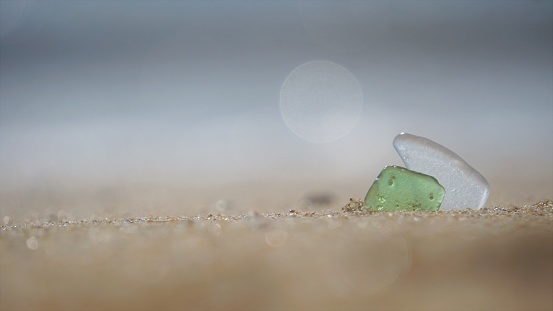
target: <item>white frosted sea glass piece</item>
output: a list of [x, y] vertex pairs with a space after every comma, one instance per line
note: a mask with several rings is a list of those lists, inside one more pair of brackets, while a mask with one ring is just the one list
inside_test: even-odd
[[468, 208], [477, 209], [484, 207], [489, 196], [489, 185], [486, 179], [477, 171], [455, 153], [441, 145], [433, 141], [426, 138], [405, 133], [401, 133], [393, 140], [393, 145], [396, 150], [408, 169], [435, 177], [438, 181], [445, 189], [445, 195], [441, 206], [441, 210], [456, 210]]

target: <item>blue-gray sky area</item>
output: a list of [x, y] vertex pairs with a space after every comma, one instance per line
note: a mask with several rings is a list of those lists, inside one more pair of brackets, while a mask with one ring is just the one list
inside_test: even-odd
[[[327, 179], [329, 184], [352, 180], [367, 180], [354, 191], [367, 188], [380, 169], [386, 164], [401, 164], [391, 145], [394, 136], [403, 131], [432, 139], [454, 150], [496, 184], [510, 175], [510, 186], [531, 179], [553, 186], [553, 1], [128, 1], [20, 1], [0, 0], [0, 182], [5, 190], [55, 181], [112, 180], [166, 181], [204, 185], [263, 179], [302, 180]], [[324, 143], [306, 140], [286, 126], [278, 101], [284, 81], [296, 67], [314, 60], [324, 60], [345, 67], [358, 81], [364, 99], [358, 120], [344, 137]], [[540, 195], [552, 194], [541, 187]]]

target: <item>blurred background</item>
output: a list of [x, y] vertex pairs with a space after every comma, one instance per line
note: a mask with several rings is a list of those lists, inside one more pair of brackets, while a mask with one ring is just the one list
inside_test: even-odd
[[[231, 214], [249, 210], [281, 211], [296, 207], [308, 209], [317, 204], [337, 209], [350, 197], [362, 198], [384, 165], [402, 164], [392, 146], [392, 139], [401, 131], [429, 138], [453, 150], [488, 178], [493, 190], [488, 205], [530, 203], [553, 196], [553, 1], [50, 1], [0, 0], [0, 207], [2, 214], [19, 221], [51, 215], [69, 217], [182, 214], [217, 211]], [[309, 83], [325, 74], [332, 83], [328, 88]], [[323, 118], [326, 122], [316, 125], [312, 121]]]

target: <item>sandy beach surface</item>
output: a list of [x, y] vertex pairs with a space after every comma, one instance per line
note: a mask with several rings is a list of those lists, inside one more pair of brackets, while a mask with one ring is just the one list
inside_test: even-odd
[[166, 214], [160, 215], [102, 217], [102, 212], [86, 217], [77, 218], [64, 211], [32, 219], [4, 217], [0, 233], [0, 310], [167, 310], [171, 309], [284, 310], [552, 310], [553, 303], [553, 201], [547, 200], [519, 206], [506, 204], [473, 210], [426, 212], [362, 212], [356, 199], [339, 204], [323, 194], [306, 197], [292, 209], [272, 212], [260, 208], [240, 209], [225, 201], [217, 201], [212, 212], [191, 215]]

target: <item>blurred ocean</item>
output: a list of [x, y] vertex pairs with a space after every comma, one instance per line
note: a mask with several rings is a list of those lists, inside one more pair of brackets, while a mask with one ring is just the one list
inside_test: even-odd
[[[455, 151], [489, 179], [492, 189], [491, 203], [516, 202], [553, 197], [553, 1], [197, 1], [0, 1], [0, 208], [3, 214], [43, 208], [72, 210], [77, 200], [64, 200], [65, 193], [88, 193], [91, 209], [148, 201], [151, 208], [162, 205], [168, 197], [176, 198], [171, 203], [187, 212], [189, 195], [207, 197], [192, 204], [200, 211], [218, 199], [232, 198], [239, 204], [266, 204], [255, 197], [283, 201], [272, 208], [287, 208], [306, 192], [335, 192], [338, 207], [349, 196], [362, 197], [383, 165], [402, 164], [391, 145], [395, 135], [403, 131], [430, 138]], [[356, 78], [363, 93], [362, 111], [346, 136], [326, 143], [315, 143], [303, 139], [288, 128], [281, 114], [278, 97], [285, 79], [296, 67], [313, 60], [324, 60], [343, 66]], [[132, 201], [112, 198], [124, 196], [140, 198], [147, 191], [153, 191], [148, 200]]]

